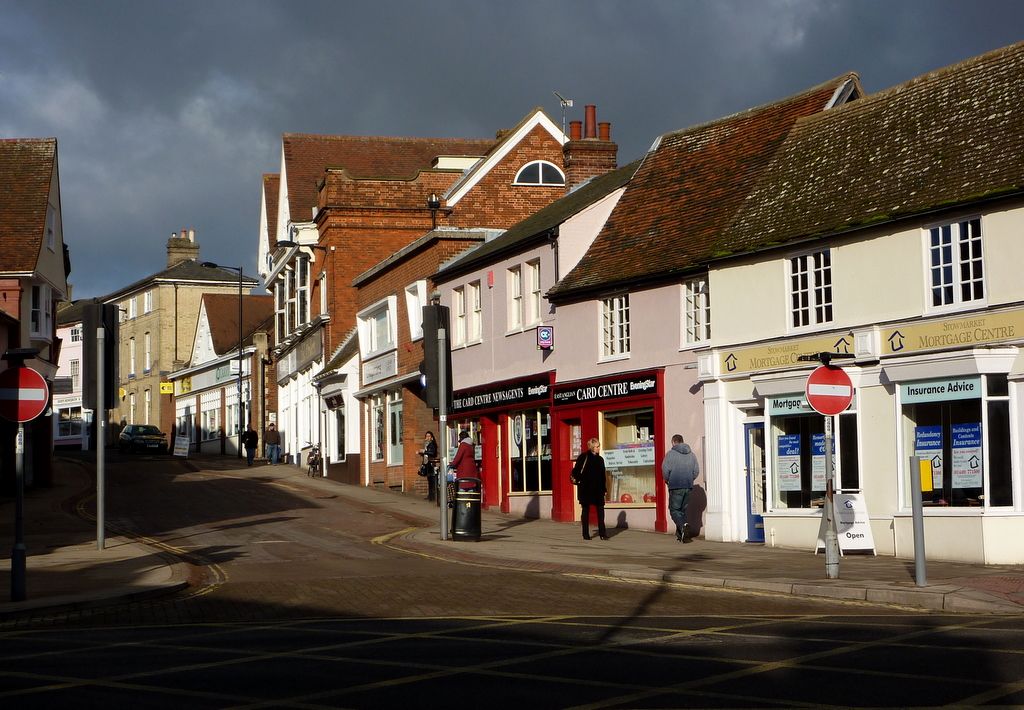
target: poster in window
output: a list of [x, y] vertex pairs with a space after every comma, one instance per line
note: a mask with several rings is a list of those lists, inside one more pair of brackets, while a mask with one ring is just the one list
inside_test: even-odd
[[915, 456], [919, 458], [929, 460], [932, 466], [933, 488], [941, 490], [943, 479], [943, 438], [941, 424], [932, 426], [919, 426], [915, 428]]
[[952, 424], [951, 431], [952, 455], [952, 489], [981, 488], [983, 484], [982, 475], [982, 450], [981, 423]]
[[824, 491], [826, 487], [825, 444], [825, 437], [824, 433], [812, 434], [812, 457], [811, 466], [812, 482], [811, 491]]
[[801, 437], [798, 433], [789, 435], [780, 435], [777, 441], [778, 445], [777, 468], [778, 490], [783, 491], [801, 491], [801, 463], [800, 459]]

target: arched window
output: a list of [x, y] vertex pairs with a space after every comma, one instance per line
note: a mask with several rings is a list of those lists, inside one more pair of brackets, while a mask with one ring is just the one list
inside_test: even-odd
[[521, 185], [536, 185], [565, 186], [564, 174], [557, 166], [547, 161], [539, 160], [528, 163], [520, 169], [514, 180], [514, 184]]

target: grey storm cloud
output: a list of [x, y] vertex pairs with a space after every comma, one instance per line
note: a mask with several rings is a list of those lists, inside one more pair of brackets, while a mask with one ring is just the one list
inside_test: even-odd
[[81, 1], [0, 0], [0, 137], [54, 137], [58, 139], [65, 238], [71, 249], [75, 298], [102, 295], [163, 269], [168, 234], [183, 227], [195, 227], [203, 258], [255, 271], [261, 174], [279, 170], [281, 133], [486, 137], [513, 125], [538, 104], [559, 122], [562, 113], [553, 90], [576, 100], [568, 119], [581, 118], [583, 103], [597, 104], [599, 120], [611, 121], [622, 164], [642, 155], [658, 135], [773, 100], [848, 71], [858, 71], [866, 89], [874, 92], [936, 68], [1021, 40], [1024, 4], [1016, 1], [862, 0], [485, 1], [477, 0], [396, 1], [139, 0]]

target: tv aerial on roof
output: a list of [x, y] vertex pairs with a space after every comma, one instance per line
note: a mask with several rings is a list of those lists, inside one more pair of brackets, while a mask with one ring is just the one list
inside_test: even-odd
[[573, 107], [573, 100], [565, 98], [558, 91], [553, 91], [553, 93], [559, 100], [562, 111], [562, 129], [563, 135], [565, 135], [566, 123], [566, 108], [570, 108]]

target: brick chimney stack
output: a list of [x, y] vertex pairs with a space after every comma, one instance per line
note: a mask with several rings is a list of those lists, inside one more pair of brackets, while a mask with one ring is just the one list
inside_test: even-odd
[[184, 261], [189, 260], [197, 261], [200, 249], [195, 240], [195, 233], [194, 229], [187, 230], [183, 228], [180, 234], [172, 232], [167, 242], [167, 268], [170, 268]]
[[571, 190], [587, 180], [614, 170], [617, 166], [617, 144], [611, 141], [611, 124], [607, 122], [598, 123], [596, 119], [596, 106], [588, 104], [585, 108], [585, 121], [570, 121], [569, 141], [563, 145], [563, 164], [566, 175], [567, 190]]

